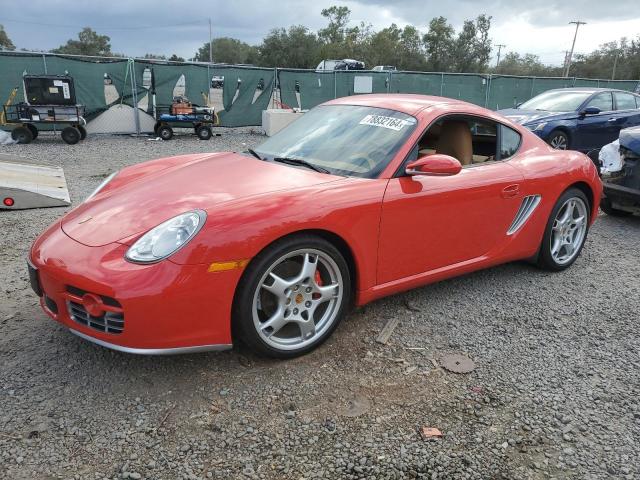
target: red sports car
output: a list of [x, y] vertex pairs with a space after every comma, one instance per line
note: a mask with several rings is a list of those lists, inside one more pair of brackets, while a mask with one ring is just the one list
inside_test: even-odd
[[334, 100], [318, 106], [255, 149], [240, 153], [194, 154], [156, 160], [124, 168], [104, 181], [89, 198], [54, 224], [35, 241], [30, 253], [30, 278], [46, 313], [84, 339], [124, 352], [156, 354], [225, 349], [239, 339], [263, 355], [289, 358], [309, 351], [325, 340], [335, 329], [352, 304], [361, 305], [384, 296], [501, 263], [528, 258], [550, 271], [569, 268], [581, 251], [590, 225], [596, 218], [602, 186], [592, 160], [578, 152], [553, 150], [535, 134], [491, 111], [453, 99], [413, 95], [363, 95]]

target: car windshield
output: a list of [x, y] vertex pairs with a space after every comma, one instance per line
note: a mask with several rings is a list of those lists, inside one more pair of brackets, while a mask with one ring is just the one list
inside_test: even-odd
[[363, 106], [341, 105], [328, 105], [314, 108], [286, 128], [267, 140], [255, 150], [259, 156], [266, 160], [283, 159], [298, 159], [337, 175], [376, 178], [387, 165], [418, 124], [414, 117], [394, 110]]
[[576, 111], [581, 104], [592, 94], [592, 92], [578, 91], [548, 91], [533, 98], [522, 104], [518, 109], [529, 110], [539, 110], [553, 112], [563, 112]]

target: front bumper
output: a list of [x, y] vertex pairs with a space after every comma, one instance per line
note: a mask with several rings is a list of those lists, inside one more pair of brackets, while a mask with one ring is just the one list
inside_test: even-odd
[[149, 354], [167, 354], [226, 349], [231, 347], [230, 317], [234, 291], [241, 274], [240, 270], [211, 273], [207, 271], [208, 265], [180, 265], [167, 260], [150, 265], [138, 265], [123, 260], [128, 245], [114, 243], [99, 247], [88, 247], [68, 237], [57, 222], [36, 240], [30, 252], [30, 278], [45, 313], [81, 337], [103, 346], [128, 353]]

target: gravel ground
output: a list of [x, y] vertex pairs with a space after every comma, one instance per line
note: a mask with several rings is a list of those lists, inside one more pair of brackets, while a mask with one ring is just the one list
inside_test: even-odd
[[[640, 218], [619, 219], [602, 215], [592, 230], [583, 253], [571, 270], [550, 275], [522, 263], [509, 264], [391, 297], [354, 311], [322, 348], [292, 362], [265, 360], [243, 350], [172, 357], [142, 357], [112, 352], [79, 339], [45, 316], [29, 288], [24, 259], [33, 238], [66, 209], [0, 212], [2, 239], [0, 261], [4, 290], [0, 308], [0, 477], [15, 479], [141, 479], [259, 478], [264, 479], [358, 478], [377, 479], [424, 478], [540, 479], [547, 478], [640, 478], [639, 336]], [[241, 149], [258, 144], [263, 138], [246, 130], [226, 130], [206, 143], [187, 135], [165, 143], [125, 137], [92, 137], [72, 148], [47, 135], [30, 145], [0, 147], [0, 151], [27, 156], [38, 162], [63, 163], [74, 203], [79, 201], [110, 171], [147, 159], [196, 151]], [[477, 368], [469, 374], [454, 374], [438, 368], [438, 359], [449, 353], [464, 353], [474, 360]], [[387, 346], [374, 340], [389, 319], [401, 319]], [[425, 439], [419, 434], [423, 426], [440, 428], [442, 438]]]

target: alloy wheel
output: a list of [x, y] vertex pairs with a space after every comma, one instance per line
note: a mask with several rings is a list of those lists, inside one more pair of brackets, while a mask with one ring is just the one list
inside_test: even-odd
[[259, 281], [253, 296], [252, 314], [254, 327], [262, 340], [271, 347], [280, 350], [294, 350], [303, 348], [317, 341], [337, 320], [344, 297], [343, 279], [338, 265], [329, 255], [319, 250], [310, 248], [296, 250], [283, 255], [269, 266]]
[[554, 149], [565, 150], [567, 149], [567, 138], [563, 135], [556, 135], [551, 139], [550, 144]]
[[588, 208], [582, 199], [577, 197], [572, 197], [567, 200], [558, 211], [553, 223], [550, 240], [551, 255], [554, 261], [560, 265], [564, 265], [572, 261], [578, 253], [586, 235], [588, 221], [587, 214]]

